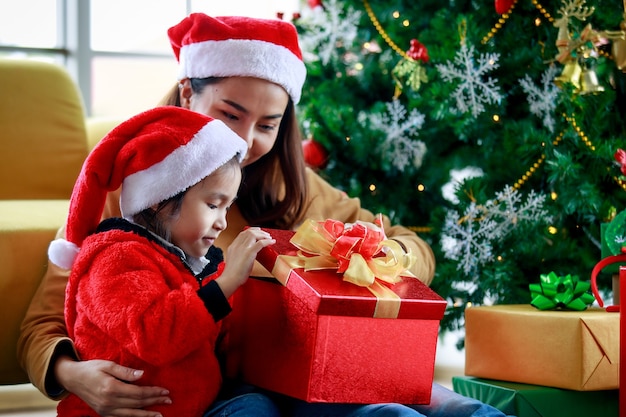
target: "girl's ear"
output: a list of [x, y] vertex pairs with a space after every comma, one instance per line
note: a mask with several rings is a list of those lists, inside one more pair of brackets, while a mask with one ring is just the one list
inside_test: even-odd
[[190, 108], [190, 100], [193, 94], [192, 88], [191, 87], [191, 83], [189, 79], [185, 79], [180, 81], [179, 86], [179, 95], [181, 107], [188, 109]]

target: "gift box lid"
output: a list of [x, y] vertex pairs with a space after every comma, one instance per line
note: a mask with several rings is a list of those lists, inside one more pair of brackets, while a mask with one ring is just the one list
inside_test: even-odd
[[[332, 269], [310, 271], [306, 271], [302, 268], [282, 268], [282, 272], [277, 272], [276, 264], [280, 262], [279, 254], [292, 256], [297, 253], [297, 249], [290, 241], [294, 231], [271, 229], [263, 229], [271, 234], [276, 240], [276, 244], [262, 249], [257, 256], [257, 261], [273, 274], [289, 274], [277, 280], [277, 286], [282, 282], [286, 282], [286, 288], [303, 301], [314, 311], [319, 315], [375, 317], [379, 299], [371, 289], [343, 281], [341, 274]], [[401, 277], [401, 281], [392, 285], [383, 285], [394, 293], [400, 300], [400, 304], [396, 319], [416, 319], [439, 320], [443, 317], [447, 305], [446, 301], [418, 279], [414, 277]]]

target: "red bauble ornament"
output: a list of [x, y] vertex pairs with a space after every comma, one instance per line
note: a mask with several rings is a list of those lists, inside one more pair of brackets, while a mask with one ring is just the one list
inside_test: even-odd
[[429, 57], [427, 49], [423, 44], [416, 39], [411, 39], [410, 44], [410, 48], [407, 52], [407, 56], [411, 58], [416, 61], [421, 61], [425, 63], [429, 62]]
[[503, 14], [508, 12], [517, 0], [495, 0], [495, 9], [498, 14]]
[[322, 168], [326, 165], [328, 158], [328, 154], [325, 148], [318, 142], [313, 139], [306, 139], [302, 141], [302, 145], [305, 163], [312, 168], [317, 169]]
[[620, 169], [622, 173], [622, 174], [626, 176], [626, 151], [625, 151], [621, 149], [616, 149], [618, 150], [614, 153], [614, 157], [616, 161], [620, 164]]
[[309, 6], [311, 9], [315, 9], [317, 7], [323, 7], [322, 0], [307, 0], [307, 2]]

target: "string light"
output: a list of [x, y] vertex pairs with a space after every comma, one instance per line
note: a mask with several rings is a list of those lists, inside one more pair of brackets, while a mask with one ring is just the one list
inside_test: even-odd
[[374, 184], [370, 184], [369, 189], [372, 193], [373, 192], [376, 190], [376, 185]]
[[420, 193], [421, 192], [425, 191], [425, 186], [422, 184], [418, 184], [417, 189]]

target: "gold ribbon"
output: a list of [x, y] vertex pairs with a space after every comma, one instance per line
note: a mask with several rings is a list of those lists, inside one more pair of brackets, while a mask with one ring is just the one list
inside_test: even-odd
[[386, 238], [382, 229], [366, 223], [357, 223], [349, 227], [338, 221], [330, 220], [319, 222], [308, 220], [296, 231], [290, 242], [300, 250], [295, 256], [279, 255], [271, 273], [285, 286], [293, 269], [301, 268], [307, 271], [330, 269], [336, 269], [338, 273], [343, 273], [343, 280], [368, 289], [378, 299], [373, 317], [384, 318], [396, 318], [399, 313], [401, 298], [383, 283], [392, 284], [402, 281], [401, 276], [415, 277], [408, 269], [415, 263], [416, 259], [411, 253], [405, 253], [399, 243]]

